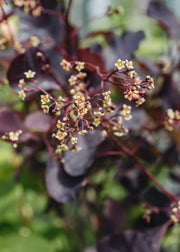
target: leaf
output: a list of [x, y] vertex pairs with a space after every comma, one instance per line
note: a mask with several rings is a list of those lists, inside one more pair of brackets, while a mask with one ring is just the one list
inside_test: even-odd
[[173, 39], [179, 39], [180, 33], [180, 25], [171, 9], [164, 3], [163, 2], [151, 1], [149, 4], [147, 11], [147, 15], [151, 17], [157, 21], [161, 27], [163, 27], [169, 34]]
[[39, 141], [39, 137], [28, 131], [28, 130], [24, 124], [20, 119], [17, 112], [14, 111], [4, 107], [0, 107], [0, 136], [4, 135], [4, 134], [13, 131], [11, 132], [15, 132], [19, 130], [22, 130], [22, 135], [20, 135], [19, 140], [19, 142], [29, 142], [37, 144]]
[[30, 129], [37, 132], [41, 132], [45, 133], [49, 131], [52, 126], [54, 121], [53, 118], [50, 117], [52, 116], [46, 115], [41, 111], [35, 111], [28, 115], [25, 120], [25, 126]]
[[142, 71], [143, 70], [146, 74], [152, 74], [153, 76], [157, 76], [160, 72], [160, 70], [156, 64], [148, 59], [147, 58], [139, 57], [137, 58], [136, 56], [136, 61], [140, 67]]
[[77, 135], [78, 139], [78, 146], [82, 148], [82, 150], [78, 152], [73, 153], [75, 152], [67, 151], [65, 153], [64, 159], [65, 161], [64, 168], [67, 173], [72, 176], [79, 176], [84, 174], [91, 165], [93, 162], [95, 157], [94, 156], [97, 148], [99, 144], [103, 141], [104, 137], [102, 137], [101, 132], [96, 131], [92, 131], [87, 134], [88, 135], [82, 136]]
[[147, 120], [147, 116], [145, 112], [141, 109], [137, 109], [132, 111], [132, 116], [131, 120], [127, 121], [124, 121], [123, 124], [127, 129], [132, 130], [137, 130], [141, 129], [146, 122]]
[[102, 58], [99, 54], [91, 52], [90, 48], [81, 48], [83, 49], [78, 49], [77, 53], [76, 54], [78, 58], [78, 60], [85, 62], [87, 62], [99, 67], [101, 72], [106, 72], [104, 68], [104, 62]]
[[23, 123], [18, 116], [18, 114], [16, 112], [4, 107], [0, 107], [0, 135], [2, 135], [7, 132], [13, 131], [14, 132], [18, 130], [22, 130], [23, 132], [27, 132], [27, 130]]
[[149, 237], [153, 242], [154, 246], [158, 247], [157, 248], [159, 247], [162, 240], [166, 232], [169, 225], [169, 222], [166, 222], [165, 224], [151, 228], [145, 229], [144, 231]]
[[[59, 87], [47, 74], [42, 71], [42, 63], [44, 64], [45, 63], [49, 64], [49, 62], [47, 58], [43, 63], [40, 56], [39, 58], [36, 53], [41, 51], [36, 48], [28, 48], [24, 54], [21, 54], [14, 58], [14, 59], [11, 63], [7, 73], [7, 77], [12, 88], [17, 92], [20, 90], [18, 86], [19, 80], [21, 79], [25, 79], [24, 71], [25, 73], [29, 70], [36, 72], [35, 79], [37, 79], [39, 87], [46, 90], [55, 89], [59, 89]], [[32, 96], [32, 94], [37, 93], [39, 93], [39, 89], [28, 93], [28, 96]], [[27, 84], [26, 87], [28, 88], [32, 88], [31, 84]], [[40, 52], [44, 55], [42, 51]], [[28, 80], [25, 81], [28, 82]]]
[[112, 70], [112, 68], [118, 59], [123, 59], [121, 60], [129, 59], [132, 55], [138, 48], [139, 44], [144, 37], [144, 33], [141, 31], [133, 32], [135, 31], [126, 31], [120, 36], [114, 36], [114, 35], [107, 37], [107, 41], [109, 45], [109, 47], [104, 50], [104, 56], [103, 54], [106, 64], [106, 69], [108, 70]]
[[50, 158], [47, 164], [46, 170], [45, 177], [46, 186], [51, 197], [57, 201], [62, 203], [66, 203], [75, 200], [78, 196], [80, 189], [81, 189], [84, 178], [83, 176], [77, 177], [73, 177], [67, 174], [64, 170], [62, 166], [62, 165], [52, 158]]
[[158, 249], [154, 247], [153, 243], [149, 238], [148, 236], [142, 233], [135, 231], [128, 231], [121, 233], [108, 236], [107, 236], [100, 241], [97, 247], [98, 248], [98, 252], [138, 252], [142, 251], [143, 252], [147, 251], [150, 252], [159, 252], [159, 250]]

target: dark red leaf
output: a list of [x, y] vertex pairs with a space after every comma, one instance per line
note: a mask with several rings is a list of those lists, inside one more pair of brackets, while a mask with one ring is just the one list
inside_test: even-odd
[[144, 251], [151, 252], [159, 252], [159, 250], [155, 247], [153, 243], [149, 238], [148, 236], [142, 233], [134, 231], [128, 231], [121, 233], [108, 236], [107, 236], [100, 241], [97, 247], [98, 248], [98, 252], [146, 252]]
[[179, 39], [180, 33], [180, 25], [173, 12], [172, 11], [165, 3], [156, 1], [151, 1], [148, 7], [147, 11], [147, 15], [151, 17], [157, 21], [169, 34], [172, 38], [177, 39]]
[[144, 72], [148, 75], [150, 74], [154, 76], [159, 74], [160, 72], [160, 70], [158, 66], [153, 62], [146, 58], [136, 57], [136, 61], [140, 67], [143, 72]]
[[20, 119], [17, 112], [16, 112], [4, 107], [0, 107], [0, 136], [4, 135], [5, 133], [14, 132], [19, 131], [17, 130], [22, 130], [22, 135], [20, 135], [19, 142], [29, 142], [29, 141], [33, 142], [37, 142], [39, 141], [38, 136], [35, 135], [28, 131], [28, 130], [24, 124]]
[[18, 116], [18, 114], [16, 112], [4, 107], [1, 107], [0, 110], [0, 135], [2, 135], [7, 132], [13, 131], [14, 132], [18, 130], [22, 130], [23, 132], [27, 132], [27, 128], [25, 127], [23, 123]]
[[156, 246], [158, 248], [160, 245], [161, 241], [163, 238], [166, 232], [169, 225], [169, 224], [170, 223], [166, 222], [162, 225], [151, 228], [145, 229], [144, 231], [149, 237], [153, 242], [154, 246]]
[[[35, 79], [37, 79], [39, 87], [40, 87], [46, 90], [55, 89], [59, 89], [59, 86], [46, 74], [42, 71], [41, 66], [42, 68], [42, 63], [41, 58], [36, 55], [36, 53], [40, 51], [36, 48], [28, 48], [25, 53], [20, 55], [16, 57], [15, 58], [11, 63], [7, 73], [7, 77], [11, 86], [16, 92], [20, 90], [18, 86], [19, 80], [21, 79], [25, 79], [24, 71], [25, 73], [29, 70], [36, 72]], [[38, 90], [29, 93], [27, 94], [31, 95], [35, 92], [39, 92]], [[27, 87], [31, 88], [33, 87], [29, 84], [28, 83]], [[46, 58], [46, 63], [49, 63], [47, 59]]]
[[85, 173], [90, 166], [93, 162], [94, 160], [94, 156], [96, 149], [101, 142], [103, 141], [104, 137], [102, 137], [101, 133], [96, 131], [92, 131], [87, 134], [88, 135], [82, 136], [77, 135], [78, 139], [78, 146], [82, 148], [82, 150], [78, 152], [73, 152], [69, 151], [65, 152], [65, 156], [64, 157], [65, 161], [64, 168], [66, 172], [72, 176], [79, 176]]
[[94, 65], [99, 67], [101, 72], [106, 72], [104, 68], [104, 62], [102, 58], [99, 54], [91, 52], [90, 48], [82, 48], [84, 49], [79, 49], [76, 54], [78, 59], [78, 60], [90, 63]]
[[67, 174], [64, 170], [61, 164], [51, 157], [48, 162], [47, 165], [46, 169], [45, 178], [46, 186], [51, 197], [57, 201], [62, 203], [66, 203], [74, 200], [78, 197], [80, 189], [81, 189], [84, 178], [83, 176], [79, 177], [73, 177]]
[[37, 132], [43, 132], [45, 133], [49, 131], [53, 124], [53, 120], [54, 121], [49, 115], [45, 115], [42, 111], [35, 111], [28, 115], [25, 120], [25, 126], [30, 129]]
[[135, 31], [126, 31], [120, 36], [114, 36], [114, 35], [107, 37], [107, 41], [109, 45], [109, 47], [108, 48], [104, 50], [104, 57], [106, 64], [106, 68], [109, 70], [111, 70], [115, 63], [116, 63], [117, 59], [121, 59], [126, 60], [124, 59], [129, 59], [132, 55], [138, 48], [140, 42], [144, 37], [144, 33], [141, 31], [133, 32]]

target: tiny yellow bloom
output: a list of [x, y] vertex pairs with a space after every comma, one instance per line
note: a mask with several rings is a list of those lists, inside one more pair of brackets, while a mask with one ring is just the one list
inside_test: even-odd
[[77, 80], [77, 76], [75, 75], [71, 75], [69, 79], [68, 80], [71, 86], [75, 85]]
[[68, 133], [58, 130], [58, 132], [56, 134], [56, 138], [59, 140], [61, 140], [65, 138], [67, 134]]
[[30, 39], [30, 43], [33, 47], [37, 47], [40, 43], [40, 42], [39, 38], [35, 36], [31, 36]]
[[19, 86], [18, 84], [19, 88], [23, 88], [26, 84], [24, 80], [25, 79], [20, 79], [19, 82]]
[[79, 72], [84, 69], [84, 67], [85, 63], [83, 62], [79, 62], [81, 61], [77, 62], [76, 63], [76, 70], [80, 71]]
[[70, 71], [71, 65], [69, 62], [63, 59], [60, 64], [62, 66], [65, 71]]
[[34, 77], [36, 73], [31, 70], [26, 71], [28, 72], [24, 72], [25, 75], [27, 79], [29, 79], [34, 78]]
[[22, 90], [18, 92], [20, 98], [23, 100], [25, 99], [26, 95], [24, 91], [25, 90]]
[[117, 63], [115, 63], [116, 68], [119, 70], [123, 69], [125, 66], [125, 61], [123, 61], [119, 59], [118, 59]]
[[64, 123], [59, 120], [57, 122], [57, 126], [56, 124], [57, 128], [58, 128], [62, 130], [64, 130], [65, 123]]
[[48, 103], [50, 100], [48, 95], [41, 95], [41, 103], [44, 104]]
[[73, 137], [70, 139], [72, 144], [76, 144], [78, 139], [77, 137]]
[[42, 107], [44, 113], [49, 113], [49, 106], [45, 105], [40, 106]]

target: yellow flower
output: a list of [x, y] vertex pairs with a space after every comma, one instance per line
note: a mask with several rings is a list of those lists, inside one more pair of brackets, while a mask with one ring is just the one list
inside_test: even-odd
[[93, 124], [96, 128], [97, 127], [100, 125], [100, 118], [95, 118], [93, 122]]
[[20, 98], [23, 100], [25, 99], [26, 95], [24, 91], [25, 90], [22, 90], [18, 92]]
[[76, 144], [78, 139], [77, 137], [73, 137], [70, 139], [72, 144]]
[[119, 59], [118, 59], [117, 63], [115, 63], [116, 68], [119, 70], [123, 69], [125, 66], [125, 61], [123, 61]]
[[71, 75], [69, 79], [68, 80], [71, 86], [76, 84], [77, 78], [75, 75]]
[[78, 78], [82, 80], [87, 76], [87, 74], [83, 72], [79, 72], [77, 75], [77, 79]]
[[31, 70], [26, 71], [28, 72], [24, 72], [25, 75], [27, 79], [29, 79], [34, 78], [34, 77], [36, 73]]
[[81, 135], [84, 135], [88, 133], [88, 131], [86, 130], [82, 130], [78, 133]]
[[59, 120], [57, 122], [57, 126], [56, 124], [57, 128], [58, 128], [62, 130], [64, 130], [65, 123], [64, 123]]
[[174, 119], [174, 111], [172, 109], [168, 109], [167, 111], [167, 115], [170, 119]]
[[41, 103], [44, 104], [49, 102], [50, 100], [48, 95], [41, 95]]
[[49, 111], [49, 107], [47, 105], [43, 105], [41, 106], [42, 108], [44, 113], [48, 113]]
[[130, 61], [126, 60], [125, 63], [126, 68], [129, 70], [133, 69], [133, 65], [132, 61]]
[[39, 38], [35, 36], [31, 36], [30, 38], [30, 42], [33, 47], [37, 47], [40, 43], [40, 42]]
[[58, 130], [58, 132], [56, 134], [56, 138], [59, 140], [61, 140], [65, 138], [67, 134], [68, 133]]
[[65, 71], [70, 71], [71, 65], [69, 62], [63, 59], [60, 64], [62, 66]]
[[81, 61], [77, 62], [76, 63], [76, 70], [80, 71], [79, 72], [84, 69], [84, 67], [85, 63], [83, 62], [79, 62]]
[[17, 85], [21, 88], [23, 88], [26, 84], [24, 80], [25, 79], [20, 79], [19, 81], [19, 85]]

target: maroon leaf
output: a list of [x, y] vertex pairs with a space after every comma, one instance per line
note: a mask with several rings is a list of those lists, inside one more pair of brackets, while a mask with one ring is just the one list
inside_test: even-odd
[[111, 70], [118, 58], [119, 59], [128, 59], [138, 48], [140, 42], [144, 37], [144, 33], [141, 31], [133, 32], [135, 31], [125, 31], [120, 37], [118, 36], [111, 36], [107, 37], [107, 41], [109, 45], [109, 46], [104, 52], [104, 57], [106, 64], [106, 68], [109, 70]]
[[132, 111], [132, 119], [128, 121], [124, 121], [123, 124], [124, 126], [130, 130], [137, 130], [141, 129], [144, 124], [145, 124], [147, 120], [147, 116], [145, 112], [143, 110], [137, 109]]
[[[7, 77], [12, 87], [16, 92], [20, 90], [18, 86], [19, 80], [21, 79], [25, 79], [24, 71], [26, 73], [29, 69], [36, 72], [35, 78], [37, 78], [39, 87], [40, 87], [46, 90], [55, 89], [59, 89], [59, 86], [46, 74], [42, 71], [42, 61], [41, 58], [36, 55], [36, 53], [40, 51], [40, 50], [33, 48], [28, 48], [25, 53], [20, 55], [16, 57], [15, 58], [11, 63], [7, 73]], [[29, 88], [27, 87], [32, 87], [30, 84], [25, 87]], [[49, 63], [47, 59], [46, 58], [46, 62], [43, 62], [44, 63]], [[32, 91], [34, 92], [30, 92], [31, 96], [35, 91]], [[38, 90], [35, 92], [39, 92]]]
[[136, 61], [138, 64], [141, 70], [147, 74], [150, 74], [154, 76], [156, 75], [156, 76], [160, 73], [160, 69], [158, 67], [155, 63], [146, 58], [139, 57], [137, 58], [136, 56]]
[[149, 238], [148, 236], [142, 233], [134, 231], [128, 231], [121, 233], [108, 236], [107, 236], [100, 241], [97, 247], [98, 248], [98, 252], [146, 252], [144, 251], [153, 252], [159, 252], [159, 250], [155, 247], [153, 243]]
[[84, 49], [79, 49], [76, 54], [78, 59], [78, 60], [90, 63], [94, 65], [99, 67], [101, 72], [106, 72], [104, 68], [104, 63], [102, 58], [99, 54], [91, 52], [90, 49], [91, 48], [82, 48]]
[[94, 156], [97, 146], [103, 141], [104, 137], [102, 137], [101, 133], [96, 131], [92, 131], [87, 134], [88, 135], [82, 136], [77, 135], [78, 139], [78, 146], [82, 148], [82, 150], [78, 152], [73, 152], [69, 151], [65, 152], [65, 156], [64, 157], [65, 161], [64, 168], [67, 173], [72, 176], [79, 176], [85, 173], [90, 166], [93, 162], [94, 160]]
[[49, 115], [45, 115], [42, 111], [35, 111], [28, 115], [25, 120], [25, 126], [30, 129], [37, 132], [43, 132], [45, 133], [49, 131], [53, 124], [54, 119], [53, 121], [52, 119]]
[[163, 238], [166, 232], [169, 225], [169, 222], [166, 222], [162, 225], [151, 228], [145, 229], [144, 231], [149, 237], [153, 242], [154, 246], [156, 246], [158, 248], [160, 245], [161, 241]]
[[19, 142], [29, 142], [29, 141], [33, 142], [37, 142], [39, 141], [38, 136], [35, 135], [28, 131], [28, 130], [24, 124], [20, 119], [17, 112], [16, 112], [4, 107], [0, 107], [0, 136], [4, 135], [5, 133], [14, 132], [19, 131], [17, 130], [22, 130], [22, 135], [20, 135]]
[[168, 32], [171, 37], [175, 39], [179, 39], [180, 33], [180, 25], [176, 18], [174, 14], [165, 3], [161, 2], [153, 1], [151, 1], [148, 7], [147, 11], [147, 15], [153, 18]]
[[62, 203], [66, 203], [74, 200], [78, 197], [80, 189], [81, 189], [84, 178], [83, 176], [79, 177], [73, 177], [67, 174], [64, 170], [61, 164], [51, 157], [48, 162], [47, 164], [45, 176], [45, 180], [46, 186], [51, 197], [57, 201]]
[[0, 107], [0, 135], [2, 135], [7, 132], [13, 131], [14, 132], [18, 130], [22, 130], [23, 132], [27, 132], [27, 128], [25, 127], [23, 123], [18, 116], [18, 114], [16, 112], [4, 107]]

